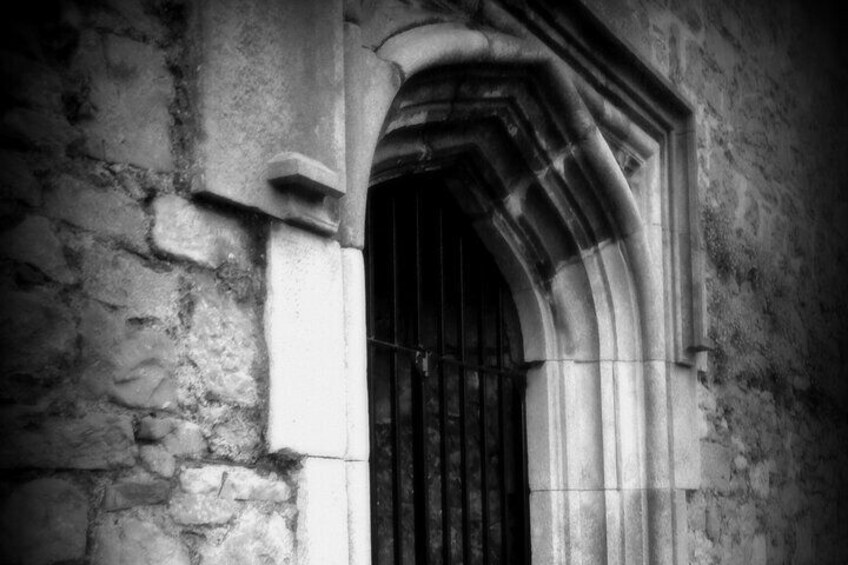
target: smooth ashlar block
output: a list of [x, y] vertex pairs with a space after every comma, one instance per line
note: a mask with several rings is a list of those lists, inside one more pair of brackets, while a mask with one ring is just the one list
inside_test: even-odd
[[301, 471], [298, 477], [298, 487], [297, 504], [298, 515], [296, 535], [297, 541], [297, 565], [349, 564], [348, 519], [348, 502], [346, 462], [342, 460], [308, 457], [303, 460]]
[[564, 435], [565, 429], [560, 362], [548, 361], [528, 371], [526, 398], [527, 414], [526, 418], [528, 462], [528, 478], [531, 491], [540, 490], [565, 489], [565, 446]]
[[369, 461], [369, 409], [367, 375], [367, 355], [365, 277], [362, 252], [354, 248], [341, 249], [344, 287], [344, 322], [347, 423], [347, 444], [346, 459], [350, 461]]
[[347, 481], [348, 515], [349, 549], [349, 565], [370, 565], [371, 561], [370, 499], [370, 478], [369, 465], [367, 461], [349, 461], [346, 463]]
[[[237, 2], [200, 2], [195, 10], [198, 50], [198, 141], [197, 151], [198, 173], [193, 180], [193, 191], [210, 195], [322, 233], [334, 233], [338, 226], [338, 205], [333, 197], [345, 193], [345, 96], [342, 0], [271, 2], [260, 0], [244, 0]], [[277, 185], [281, 174], [296, 179], [306, 191], [281, 190], [268, 182], [269, 172]], [[283, 159], [282, 165], [274, 158], [282, 152], [295, 152], [309, 159]]]
[[270, 452], [282, 451], [313, 456], [341, 458], [345, 457], [347, 433], [344, 346], [344, 314], [341, 252], [337, 243], [284, 223], [275, 223], [270, 229], [267, 251], [267, 292], [265, 317], [270, 379], [269, 411], [267, 434]]

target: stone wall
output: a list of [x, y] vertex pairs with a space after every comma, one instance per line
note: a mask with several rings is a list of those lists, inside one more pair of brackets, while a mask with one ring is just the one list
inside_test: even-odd
[[848, 442], [848, 301], [845, 294], [848, 155], [848, 112], [844, 100], [848, 79], [848, 49], [836, 30], [845, 17], [827, 3], [672, 0], [596, 0], [588, 4], [656, 70], [670, 80], [697, 110], [699, 194], [707, 253], [709, 333], [714, 345], [700, 383], [702, 489], [689, 494], [690, 561], [697, 564], [792, 564], [848, 562], [848, 453], [844, 450]]
[[2, 289], [0, 383], [0, 468], [0, 560], [4, 563], [286, 563], [292, 554], [295, 519], [293, 465], [268, 456], [263, 444], [268, 370], [263, 337], [265, 223], [251, 215], [188, 195], [194, 135], [186, 9], [180, 2], [110, 0], [101, 2], [37, 2], [16, 20], [4, 22], [0, 58], [3, 85], [0, 136], [0, 285]]

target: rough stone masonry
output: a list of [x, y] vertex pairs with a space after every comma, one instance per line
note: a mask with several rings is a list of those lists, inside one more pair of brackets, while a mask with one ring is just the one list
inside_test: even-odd
[[[0, 137], [0, 469], [0, 561], [6, 563], [140, 563], [159, 564], [293, 563], [299, 462], [266, 452], [264, 437], [268, 372], [263, 330], [265, 221], [245, 211], [191, 195], [195, 161], [197, 84], [189, 25], [195, 5], [189, 0], [59, 0], [16, 5], [18, 16], [4, 18], [0, 47], [2, 85]], [[848, 83], [848, 51], [839, 30], [846, 22], [831, 5], [790, 1], [592, 0], [588, 5], [698, 109], [698, 197], [708, 255], [708, 307], [713, 348], [700, 384], [702, 487], [688, 493], [689, 561], [694, 564], [803, 564], [848, 562], [848, 325], [845, 266], [848, 249], [848, 110], [843, 99]], [[419, 5], [399, 2], [399, 12]]]

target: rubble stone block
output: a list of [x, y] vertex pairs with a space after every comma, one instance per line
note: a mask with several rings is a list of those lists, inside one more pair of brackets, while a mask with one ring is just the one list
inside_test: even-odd
[[34, 207], [41, 205], [42, 197], [42, 190], [40, 184], [31, 171], [29, 166], [21, 154], [2, 150], [0, 154], [0, 200], [11, 199], [18, 200]]
[[153, 202], [154, 224], [152, 235], [154, 245], [162, 252], [178, 258], [185, 259], [212, 268], [217, 268], [226, 262], [230, 262], [244, 268], [249, 268], [251, 247], [250, 236], [241, 223], [235, 219], [209, 209], [200, 207], [193, 203], [174, 195], [161, 195]]
[[92, 564], [99, 565], [132, 564], [137, 565], [191, 565], [190, 553], [180, 540], [167, 534], [154, 524], [127, 515], [109, 515], [94, 531], [94, 550], [92, 556]]
[[98, 188], [67, 175], [61, 175], [44, 194], [46, 214], [82, 228], [101, 234], [115, 237], [130, 244], [135, 249], [144, 250], [146, 246], [147, 222], [143, 211], [138, 203], [128, 196], [115, 190]]
[[159, 445], [144, 445], [139, 448], [139, 455], [144, 464], [150, 471], [159, 475], [165, 478], [171, 478], [174, 474], [176, 465], [174, 456], [163, 447]]
[[250, 508], [241, 515], [235, 527], [228, 532], [220, 544], [205, 547], [201, 552], [200, 565], [228, 565], [232, 563], [238, 563], [246, 565], [263, 565], [270, 563], [285, 565], [294, 563], [294, 538], [283, 517], [277, 513], [265, 514]]
[[192, 319], [191, 330], [187, 340], [189, 356], [200, 370], [204, 385], [215, 399], [242, 405], [254, 405], [258, 399], [257, 386], [251, 371], [257, 360], [258, 323], [251, 304], [237, 302], [232, 295], [222, 293], [211, 283], [206, 283], [199, 289]]
[[702, 442], [701, 447], [701, 465], [702, 483], [705, 488], [712, 488], [722, 492], [729, 490], [730, 486], [731, 465], [733, 457], [732, 451], [728, 448], [718, 444], [706, 442]]
[[112, 162], [126, 163], [159, 171], [171, 171], [175, 165], [170, 140], [170, 128], [173, 122], [168, 109], [174, 97], [173, 77], [168, 70], [163, 52], [151, 45], [115, 35], [90, 32], [83, 35], [75, 67], [90, 75], [89, 103], [95, 110], [93, 117], [79, 124], [86, 134], [83, 150], [92, 157]]
[[6, 500], [2, 510], [0, 538], [0, 561], [7, 563], [47, 564], [82, 559], [85, 554], [88, 519], [88, 501], [84, 491], [67, 480], [52, 478], [34, 480], [16, 488]]
[[223, 479], [223, 483], [220, 493], [220, 497], [238, 500], [251, 500], [277, 502], [286, 502], [292, 497], [292, 491], [288, 484], [274, 474], [264, 477], [252, 470], [239, 467], [233, 467], [226, 470]]
[[8, 426], [2, 431], [9, 436], [0, 443], [0, 467], [70, 468], [75, 469], [104, 469], [133, 466], [136, 460], [136, 448], [133, 437], [132, 422], [130, 416], [101, 413], [91, 413], [80, 419], [63, 419], [53, 418], [45, 420], [37, 428]]
[[123, 320], [93, 301], [84, 311], [81, 327], [83, 339], [83, 374], [82, 381], [91, 392], [98, 395], [107, 395], [116, 402], [129, 407], [174, 410], [177, 404], [176, 382], [173, 376], [176, 363], [176, 354], [174, 342], [166, 333], [159, 330], [144, 328], [136, 329], [124, 327]]
[[179, 277], [172, 271], [156, 271], [147, 266], [139, 259], [129, 253], [112, 250], [96, 243], [89, 242], [82, 251], [83, 288], [91, 297], [111, 305], [125, 307], [128, 317], [151, 317], [166, 321], [175, 320], [179, 294]]
[[161, 480], [142, 481], [126, 480], [106, 487], [103, 500], [103, 508], [108, 511], [120, 510], [142, 505], [160, 504], [168, 500], [170, 489], [169, 482]]
[[4, 305], [0, 309], [0, 348], [4, 352], [0, 359], [0, 369], [4, 373], [26, 373], [43, 379], [57, 372], [57, 366], [65, 359], [72, 355], [75, 346], [76, 330], [70, 311], [53, 296], [45, 292], [24, 293], [7, 291], [2, 293]]
[[77, 277], [70, 269], [63, 253], [62, 246], [48, 219], [38, 216], [29, 216], [20, 223], [11, 229], [0, 234], [0, 254], [8, 258], [34, 266], [50, 278], [62, 283], [74, 283]]
[[170, 512], [176, 522], [186, 525], [219, 525], [228, 522], [234, 515], [238, 508], [238, 503], [226, 499], [203, 495], [189, 494], [179, 494], [172, 499], [170, 505]]
[[172, 455], [184, 457], [200, 457], [207, 451], [207, 445], [201, 429], [197, 424], [191, 422], [179, 421], [174, 430], [169, 434], [162, 438], [162, 444]]

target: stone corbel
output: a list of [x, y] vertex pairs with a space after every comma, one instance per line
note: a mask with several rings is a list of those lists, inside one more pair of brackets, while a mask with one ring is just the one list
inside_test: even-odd
[[266, 179], [271, 187], [286, 204], [282, 209], [286, 221], [325, 235], [332, 235], [336, 233], [339, 224], [337, 206], [337, 200], [345, 194], [344, 186], [338, 174], [320, 162], [298, 152], [289, 151], [280, 153], [267, 162]]

